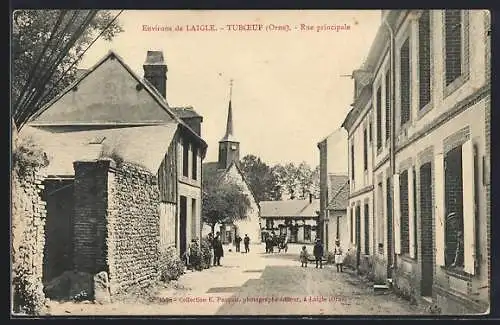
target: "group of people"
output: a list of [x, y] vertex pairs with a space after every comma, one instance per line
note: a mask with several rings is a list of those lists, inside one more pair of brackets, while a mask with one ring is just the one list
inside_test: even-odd
[[[323, 264], [324, 248], [322, 242], [318, 237], [315, 244], [313, 249], [313, 253], [315, 260], [316, 268], [323, 268]], [[343, 272], [343, 265], [344, 253], [342, 247], [340, 246], [340, 242], [338, 239], [335, 241], [334, 254], [334, 261], [338, 272]], [[303, 246], [300, 255], [301, 267], [307, 267], [309, 260], [309, 254], [306, 246]]]
[[236, 252], [240, 252], [240, 247], [242, 239], [244, 243], [245, 253], [249, 253], [250, 251], [249, 245], [250, 241], [250, 239], [248, 235], [246, 233], [243, 239], [238, 235], [240, 234], [236, 234], [235, 238], [234, 242], [235, 241]]
[[284, 235], [280, 236], [277, 236], [273, 230], [271, 234], [267, 234], [265, 238], [265, 241], [266, 253], [274, 253], [274, 247], [277, 246], [279, 251], [284, 250], [286, 253], [288, 246], [288, 236]]
[[[213, 266], [221, 266], [220, 261], [224, 255], [224, 251], [222, 242], [220, 238], [220, 234], [218, 231], [215, 236], [215, 238], [211, 232], [208, 236], [208, 240], [213, 250]], [[246, 233], [243, 239], [238, 235], [236, 235], [235, 240], [236, 252], [240, 252], [240, 246], [242, 240], [244, 242], [245, 252], [246, 254], [250, 251], [249, 247], [250, 239]]]

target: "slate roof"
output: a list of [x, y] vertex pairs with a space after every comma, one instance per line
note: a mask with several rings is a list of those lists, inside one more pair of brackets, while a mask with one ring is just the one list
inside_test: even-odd
[[203, 163], [202, 168], [202, 174], [203, 180], [207, 181], [211, 181], [212, 179], [216, 182], [225, 174], [227, 170], [225, 169], [218, 169], [218, 162], [206, 162], [208, 163]]
[[117, 155], [127, 162], [141, 166], [156, 175], [160, 165], [177, 130], [177, 123], [160, 125], [151, 126], [96, 128], [84, 131], [64, 132], [56, 133], [47, 131], [40, 127], [26, 126], [22, 128], [19, 134], [20, 138], [30, 138], [46, 152], [50, 160], [50, 164], [45, 170], [46, 175], [69, 176], [74, 175], [73, 162], [79, 160], [90, 160]]
[[[39, 114], [36, 115], [31, 119], [30, 124], [37, 125], [47, 125], [51, 124], [56, 125], [61, 123], [59, 122], [54, 122], [49, 119], [43, 119], [44, 112], [60, 99], [107, 60], [111, 58], [116, 58], [120, 63], [137, 82], [141, 84], [144, 88], [160, 106], [161, 110], [157, 110], [156, 116], [149, 117], [153, 124], [166, 123], [170, 123], [173, 118], [180, 127], [188, 131], [197, 141], [201, 143], [204, 149], [203, 155], [207, 146], [206, 142], [179, 117], [168, 104], [165, 98], [159, 93], [155, 87], [144, 78], [137, 75], [115, 51], [111, 50], [91, 68], [82, 73], [79, 78], [78, 78], [59, 94], [50, 101], [41, 109]], [[137, 112], [143, 113], [139, 108], [137, 109], [130, 109], [130, 113]], [[69, 125], [73, 124], [71, 120], [62, 124]], [[99, 122], [94, 123], [85, 123], [88, 124], [104, 124]]]
[[274, 201], [264, 201], [260, 202], [261, 210], [261, 217], [318, 217], [317, 212], [320, 208], [320, 203], [319, 199], [313, 199], [311, 204], [308, 199], [306, 200], [296, 200]]
[[243, 172], [240, 168], [238, 164], [234, 162], [226, 169], [218, 169], [218, 162], [207, 162], [202, 164], [202, 179], [205, 181], [211, 182], [212, 178], [216, 182], [220, 181], [230, 169], [234, 165], [238, 171], [257, 205], [260, 209], [260, 204], [257, 200], [255, 194], [249, 184]]
[[342, 210], [346, 209], [348, 205], [349, 191], [349, 180], [348, 176], [331, 174], [328, 177], [328, 203], [327, 210]]
[[194, 107], [187, 106], [189, 107], [172, 107], [172, 108], [178, 117], [182, 118], [201, 117], [203, 117], [197, 113], [193, 108]]

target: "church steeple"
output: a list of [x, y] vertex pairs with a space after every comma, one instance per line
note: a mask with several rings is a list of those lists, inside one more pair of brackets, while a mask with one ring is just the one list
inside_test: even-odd
[[239, 143], [236, 139], [234, 135], [233, 123], [232, 108], [232, 97], [233, 79], [230, 82], [230, 93], [228, 109], [228, 113], [226, 127], [226, 131], [224, 136], [219, 142], [219, 156], [218, 165], [219, 169], [226, 169], [230, 166], [233, 161], [239, 162]]

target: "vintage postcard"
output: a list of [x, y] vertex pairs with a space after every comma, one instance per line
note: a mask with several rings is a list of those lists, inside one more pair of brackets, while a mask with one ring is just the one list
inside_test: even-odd
[[11, 56], [12, 187], [11, 315], [46, 316], [307, 315], [476, 315], [490, 312], [490, 11], [484, 10], [59, 10], [17, 10], [12, 13]]

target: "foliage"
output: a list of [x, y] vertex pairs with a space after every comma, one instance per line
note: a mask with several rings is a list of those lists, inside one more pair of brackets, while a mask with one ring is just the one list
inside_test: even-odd
[[[53, 29], [62, 10], [16, 10], [13, 15], [13, 26], [11, 42], [12, 56], [12, 71], [11, 86], [13, 107], [19, 98], [25, 85], [30, 77], [32, 69], [35, 65], [50, 37]], [[78, 63], [83, 52], [101, 32], [105, 30], [101, 36], [105, 40], [109, 41], [123, 30], [117, 19], [106, 29], [116, 15], [108, 10], [100, 10], [68, 52], [58, 43], [53, 43], [40, 63], [45, 65], [49, 56], [63, 55], [61, 63], [56, 67], [53, 75], [43, 86], [47, 94], [46, 98], [34, 110], [36, 111], [72, 82], [75, 78]], [[74, 34], [86, 15], [80, 14], [65, 32], [65, 42]], [[63, 20], [61, 26], [65, 26], [71, 21], [73, 14], [67, 14]], [[39, 75], [42, 71], [36, 71]], [[63, 74], [68, 70], [67, 75]]]
[[43, 167], [48, 166], [49, 160], [44, 151], [39, 148], [31, 137], [19, 138], [14, 149], [12, 153], [12, 159], [13, 169], [17, 174], [21, 180], [35, 171]]
[[200, 247], [197, 243], [195, 244], [192, 243], [189, 248], [189, 267], [192, 269], [199, 271], [203, 269], [203, 265], [202, 264], [203, 260], [203, 256], [202, 251]]
[[211, 264], [212, 254], [212, 250], [211, 245], [208, 239], [209, 238], [203, 238], [201, 241], [202, 262], [202, 266], [205, 270], [206, 269], [210, 268]]
[[248, 155], [243, 157], [240, 163], [241, 168], [250, 187], [255, 196], [257, 201], [279, 200], [281, 197], [280, 189], [277, 182], [277, 179], [272, 172], [271, 168], [258, 157], [254, 155]]
[[307, 199], [310, 192], [316, 197], [319, 195], [319, 165], [313, 170], [305, 161], [299, 164], [289, 163], [284, 165], [278, 164], [270, 167], [258, 157], [254, 155], [246, 155], [240, 162], [241, 167], [246, 179], [258, 201], [275, 200], [280, 200], [285, 197], [292, 199]]
[[248, 196], [244, 193], [239, 185], [229, 180], [222, 182], [215, 181], [211, 183], [207, 182], [204, 185], [202, 204], [202, 215], [203, 222], [211, 226], [213, 229], [217, 223], [232, 222], [247, 218], [247, 212], [251, 206], [251, 202]]
[[272, 171], [276, 178], [278, 186], [281, 190], [282, 196], [287, 196], [291, 199], [307, 199], [309, 193], [313, 194], [316, 198], [319, 188], [319, 167], [317, 167], [313, 170], [307, 163], [303, 162], [298, 165], [291, 163], [284, 165], [279, 164], [272, 167]]
[[184, 264], [178, 255], [175, 246], [171, 246], [164, 251], [160, 252], [160, 277], [161, 281], [165, 281], [165, 282], [173, 280], [177, 280], [184, 272]]
[[13, 305], [15, 313], [34, 315], [40, 314], [43, 309], [45, 298], [43, 291], [43, 286], [39, 278], [38, 279], [22, 265], [19, 264], [14, 266], [12, 283], [14, 294]]

